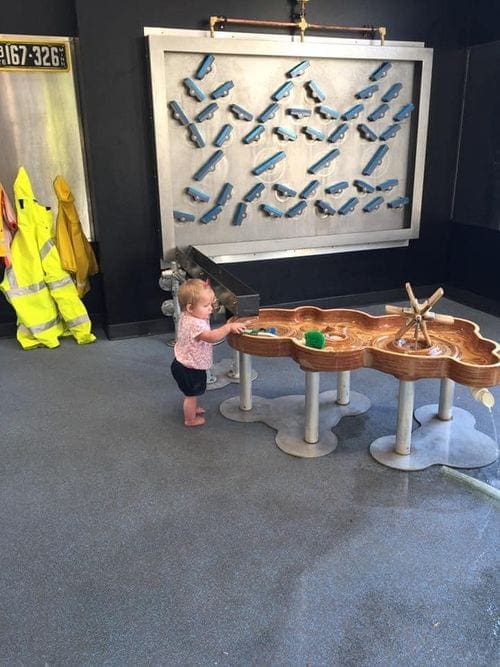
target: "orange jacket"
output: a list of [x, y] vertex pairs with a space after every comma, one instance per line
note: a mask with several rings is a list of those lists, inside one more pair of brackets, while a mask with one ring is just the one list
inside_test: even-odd
[[11, 265], [10, 252], [10, 247], [12, 236], [17, 229], [17, 223], [15, 214], [6, 192], [2, 185], [0, 183], [0, 258], [8, 269]]
[[79, 297], [83, 297], [90, 289], [88, 277], [97, 273], [99, 269], [92, 247], [84, 234], [74, 202], [74, 198], [69, 186], [63, 177], [59, 175], [54, 179], [54, 187], [59, 203], [56, 221], [56, 244], [60, 257], [62, 267], [71, 274], [76, 286]]

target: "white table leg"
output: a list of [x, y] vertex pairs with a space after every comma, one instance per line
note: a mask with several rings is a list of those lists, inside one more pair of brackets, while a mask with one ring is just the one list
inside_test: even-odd
[[397, 454], [404, 455], [410, 454], [411, 444], [411, 437], [413, 417], [414, 395], [414, 381], [408, 381], [400, 380], [398, 407], [397, 430], [396, 435], [395, 450]]
[[251, 356], [245, 353], [239, 352], [239, 367], [240, 381], [239, 385], [240, 391], [240, 409], [244, 411], [248, 411], [252, 410], [252, 383], [251, 360]]
[[453, 415], [453, 403], [455, 384], [453, 381], [447, 378], [441, 379], [438, 412], [438, 417], [440, 420], [447, 421], [451, 420]]
[[348, 405], [350, 400], [350, 371], [338, 371], [337, 374], [337, 396], [336, 403], [339, 405]]
[[314, 444], [318, 442], [319, 436], [319, 394], [320, 376], [319, 372], [305, 371], [305, 430], [304, 441], [310, 444]]

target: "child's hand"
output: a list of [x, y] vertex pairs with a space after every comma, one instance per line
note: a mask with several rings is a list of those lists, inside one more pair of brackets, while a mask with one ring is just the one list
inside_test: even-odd
[[247, 328], [246, 324], [242, 322], [232, 322], [228, 323], [229, 333], [234, 333], [239, 334]]

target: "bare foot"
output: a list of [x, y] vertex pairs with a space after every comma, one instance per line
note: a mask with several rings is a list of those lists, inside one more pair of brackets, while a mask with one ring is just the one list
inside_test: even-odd
[[187, 420], [184, 422], [185, 426], [200, 426], [206, 423], [204, 418], [200, 416], [196, 416], [195, 418], [191, 420]]
[[200, 415], [205, 414], [205, 409], [202, 407], [197, 407], [196, 410], [196, 415]]

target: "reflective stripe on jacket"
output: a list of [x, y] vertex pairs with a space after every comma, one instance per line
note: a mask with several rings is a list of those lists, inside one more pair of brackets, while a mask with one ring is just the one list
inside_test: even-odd
[[30, 181], [25, 169], [20, 167], [14, 185], [14, 190], [18, 221], [18, 230], [12, 242], [11, 250], [12, 266], [6, 270], [0, 288], [16, 311], [18, 321], [17, 338], [23, 348], [27, 349], [43, 345], [49, 347], [58, 347], [60, 336], [71, 334], [81, 344], [93, 342], [96, 338], [91, 332], [91, 323], [84, 305], [78, 296], [75, 286], [69, 274], [62, 268], [52, 232], [52, 215], [50, 210], [40, 205], [35, 199]]

